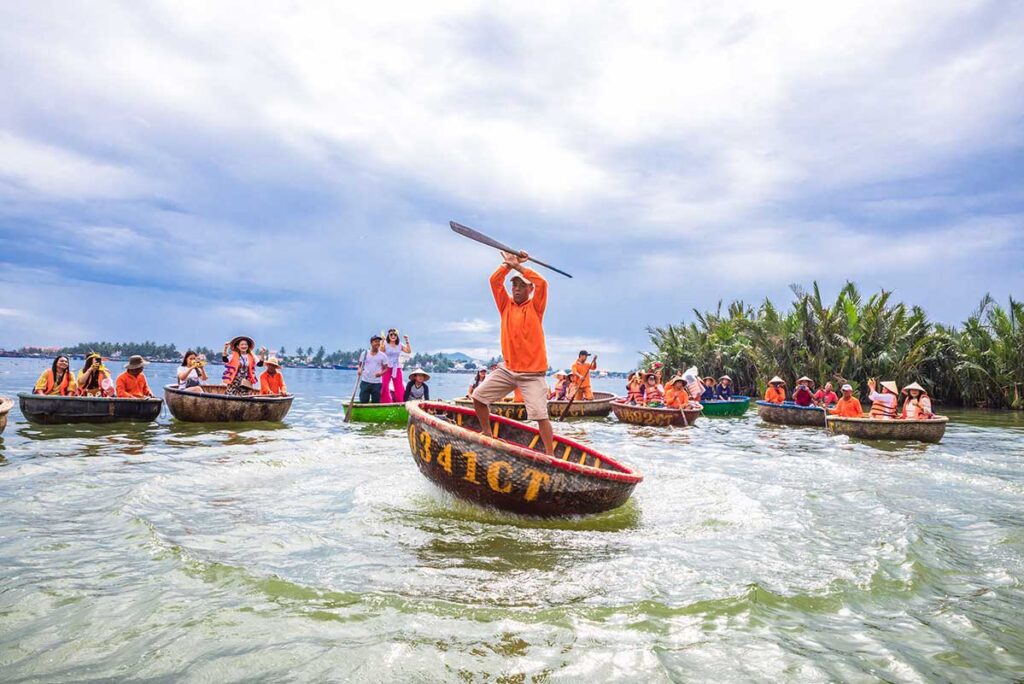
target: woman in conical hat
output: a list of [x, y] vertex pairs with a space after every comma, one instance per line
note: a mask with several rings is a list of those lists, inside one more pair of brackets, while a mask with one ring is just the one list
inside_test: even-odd
[[933, 417], [932, 404], [927, 392], [922, 386], [915, 382], [905, 386], [902, 392], [903, 395], [907, 395], [904, 401], [902, 411], [899, 417], [903, 419], [927, 419]]
[[894, 381], [884, 381], [880, 383], [882, 391], [877, 391], [878, 384], [873, 378], [868, 380], [869, 393], [868, 399], [872, 401], [870, 417], [874, 419], [887, 420], [896, 418], [898, 395], [898, 387]]
[[764, 401], [771, 403], [780, 404], [785, 403], [786, 397], [784, 387], [786, 383], [780, 376], [776, 375], [769, 382], [764, 397]]

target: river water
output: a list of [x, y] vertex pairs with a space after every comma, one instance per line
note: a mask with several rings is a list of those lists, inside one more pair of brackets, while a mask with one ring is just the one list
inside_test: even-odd
[[[152, 425], [31, 427], [15, 408], [0, 447], [0, 681], [125, 679], [214, 681], [289, 680], [529, 682], [536, 681], [1020, 681], [1024, 667], [1024, 415], [955, 410], [941, 445], [869, 445], [811, 428], [768, 427], [755, 417], [702, 419], [692, 428], [663, 430], [623, 426], [612, 419], [572, 423], [561, 429], [640, 469], [646, 477], [626, 507], [582, 520], [530, 521], [453, 502], [418, 473], [403, 430], [343, 425], [340, 405], [352, 390], [352, 372], [286, 369], [287, 384], [298, 396], [284, 425], [223, 427], [176, 423], [166, 412]], [[45, 362], [2, 359], [0, 363], [0, 396], [31, 388]], [[469, 376], [435, 376], [431, 393], [444, 398], [464, 393]], [[154, 364], [146, 370], [154, 388], [169, 380], [174, 367]], [[621, 380], [598, 380], [597, 389], [617, 389]]]

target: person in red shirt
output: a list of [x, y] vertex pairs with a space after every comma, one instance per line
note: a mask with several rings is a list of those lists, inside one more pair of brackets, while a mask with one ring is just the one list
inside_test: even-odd
[[283, 376], [280, 371], [280, 362], [276, 357], [272, 356], [264, 362], [267, 369], [259, 376], [260, 395], [284, 395], [288, 393]]
[[132, 355], [125, 367], [126, 371], [118, 376], [116, 383], [116, 396], [120, 398], [146, 398], [153, 397], [144, 374], [143, 369], [147, 362], [139, 355]]
[[833, 390], [833, 386], [831, 382], [826, 382], [825, 385], [814, 394], [814, 402], [820, 406], [829, 406], [836, 403], [838, 401], [838, 397]]
[[[525, 252], [514, 254], [502, 252], [504, 261], [492, 275], [489, 282], [496, 305], [501, 317], [501, 344], [503, 361], [473, 392], [474, 407], [484, 435], [490, 433], [490, 421], [489, 404], [499, 401], [511, 391], [517, 390], [521, 393], [529, 420], [536, 420], [546, 453], [552, 455], [554, 447], [553, 430], [547, 411], [548, 388], [546, 382], [548, 364], [543, 322], [547, 301], [547, 281], [538, 273], [523, 265], [529, 258]], [[516, 272], [511, 279], [511, 297], [505, 289], [505, 280], [510, 272]]]

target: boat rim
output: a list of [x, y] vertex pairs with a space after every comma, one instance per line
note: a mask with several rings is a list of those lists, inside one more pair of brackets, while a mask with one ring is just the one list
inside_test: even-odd
[[274, 403], [293, 400], [295, 395], [291, 394], [283, 395], [262, 395], [256, 394], [252, 395], [242, 396], [201, 392], [190, 392], [185, 390], [181, 390], [174, 386], [164, 386], [164, 391], [181, 396], [196, 397], [203, 399], [210, 399], [251, 402], [268, 403]]
[[[577, 400], [573, 402], [573, 406], [587, 404], [613, 402], [619, 399], [624, 399], [625, 397], [616, 395], [611, 392], [595, 392], [595, 394], [605, 394], [610, 395], [599, 399], [597, 398], [586, 400]], [[473, 399], [467, 395], [462, 396], [448, 401], [461, 405], [473, 404]], [[525, 402], [509, 401], [498, 401], [488, 404], [492, 406], [518, 406], [525, 405]], [[570, 400], [548, 400], [548, 405], [569, 404]]]
[[[619, 482], [636, 484], [643, 480], [643, 475], [636, 469], [625, 465], [607, 455], [567, 437], [556, 435], [556, 442], [578, 449], [595, 457], [611, 466], [621, 470], [606, 470], [562, 460], [542, 452], [537, 452], [522, 445], [491, 437], [462, 426], [440, 419], [427, 411], [425, 407], [434, 407], [448, 413], [457, 413], [467, 416], [475, 417], [475, 412], [467, 408], [447, 403], [435, 402], [421, 402], [409, 407], [410, 422], [414, 420], [426, 423], [435, 429], [489, 447], [494, 447], [497, 442], [503, 449], [527, 460], [570, 472]], [[540, 434], [538, 429], [524, 423], [492, 414], [489, 420], [522, 429], [534, 434]]]
[[700, 413], [703, 409], [696, 408], [688, 409], [663, 407], [654, 407], [628, 404], [623, 401], [613, 401], [612, 404], [617, 406], [654, 412], [667, 414], [688, 413]]
[[17, 395], [19, 399], [24, 398], [38, 400], [82, 401], [102, 401], [125, 402], [161, 402], [164, 400], [159, 397], [113, 397], [91, 396], [74, 396], [52, 395], [44, 395], [26, 392], [22, 392]]
[[917, 424], [927, 425], [938, 423], [948, 423], [949, 419], [948, 416], [937, 415], [932, 418], [924, 419], [881, 419], [858, 417], [859, 418], [828, 415], [828, 420], [834, 422], [843, 422], [869, 424], [892, 424], [896, 425]]
[[759, 400], [755, 403], [760, 406], [775, 408], [790, 409], [806, 411], [813, 411], [822, 412], [823, 408], [819, 406], [800, 406], [793, 403], [784, 403], [780, 404], [763, 400]]
[[701, 400], [700, 403], [705, 404], [709, 403], [713, 404], [717, 403], [722, 404], [729, 403], [750, 402], [751, 397], [743, 395], [734, 395], [732, 398], [724, 400], [720, 399], [705, 400]]

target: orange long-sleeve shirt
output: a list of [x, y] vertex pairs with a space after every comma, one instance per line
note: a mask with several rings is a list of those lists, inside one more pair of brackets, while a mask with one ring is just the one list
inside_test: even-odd
[[522, 276], [534, 285], [533, 297], [522, 305], [517, 305], [506, 290], [504, 282], [509, 270], [502, 264], [490, 277], [491, 288], [501, 319], [501, 347], [505, 365], [510, 371], [522, 373], [546, 372], [548, 367], [545, 339], [542, 323], [547, 301], [547, 281], [532, 269], [523, 267]]
[[143, 398], [153, 396], [149, 388], [144, 373], [134, 376], [126, 371], [119, 375], [116, 381], [116, 396], [123, 398]]
[[283, 376], [279, 370], [272, 376], [268, 370], [263, 372], [259, 377], [260, 395], [275, 395], [286, 394], [287, 390]]
[[688, 393], [685, 388], [677, 390], [671, 385], [665, 388], [664, 396], [665, 398], [665, 406], [671, 408], [681, 408], [689, 402], [690, 398]]
[[779, 404], [784, 403], [786, 399], [786, 393], [782, 386], [776, 387], [769, 385], [769, 386], [764, 395], [764, 401]]
[[833, 409], [829, 411], [831, 415], [836, 415], [840, 417], [844, 417], [859, 418], [863, 417], [863, 409], [859, 400], [852, 396], [848, 398], [844, 397], [840, 398]]

